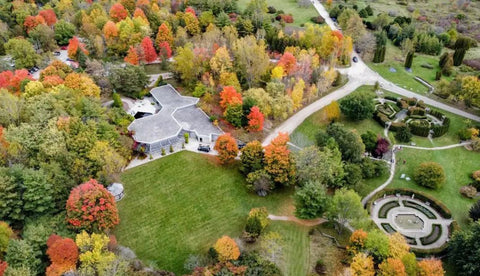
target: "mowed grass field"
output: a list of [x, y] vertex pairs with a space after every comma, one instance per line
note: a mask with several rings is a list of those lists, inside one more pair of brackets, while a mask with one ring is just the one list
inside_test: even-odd
[[[472, 181], [469, 176], [474, 171], [480, 169], [480, 153], [472, 152], [461, 147], [444, 150], [432, 151], [403, 148], [401, 151], [397, 152], [397, 164], [395, 176], [393, 181], [387, 188], [407, 188], [421, 191], [430, 195], [444, 203], [451, 211], [454, 219], [457, 220], [460, 226], [465, 226], [468, 222], [468, 212], [471, 206], [476, 201], [473, 199], [469, 199], [462, 196], [459, 191], [461, 187], [470, 184]], [[414, 171], [422, 162], [436, 162], [442, 165], [446, 174], [446, 180], [442, 188], [435, 190], [425, 188], [416, 184], [413, 180]], [[400, 178], [401, 174], [411, 177], [411, 182]], [[405, 164], [402, 163], [405, 159]]]
[[[309, 7], [300, 7], [297, 2], [297, 0], [266, 0], [268, 6], [272, 6], [276, 8], [276, 10], [283, 10], [287, 14], [292, 14], [293, 16], [294, 22], [290, 24], [285, 24], [299, 27], [303, 24], [308, 23], [306, 22], [311, 22], [310, 19], [319, 15], [316, 10], [310, 2]], [[238, 6], [240, 11], [244, 11], [250, 1], [251, 0], [238, 0]]]
[[[190, 254], [203, 254], [219, 238], [225, 234], [235, 238], [241, 235], [249, 210], [254, 207], [267, 207], [269, 212], [278, 215], [291, 213], [291, 197], [293, 190], [277, 191], [263, 198], [247, 192], [243, 175], [238, 172], [237, 164], [226, 168], [218, 164], [215, 157], [183, 151], [172, 155], [126, 171], [122, 174], [121, 179], [125, 187], [125, 198], [118, 202], [118, 207], [121, 221], [114, 233], [121, 244], [131, 248], [147, 264], [154, 264], [160, 268], [172, 271], [180, 275], [186, 272], [183, 268], [184, 262]], [[274, 222], [271, 228], [280, 232], [286, 238], [284, 271], [293, 271], [285, 275], [303, 275], [304, 263], [308, 254], [308, 247], [303, 246], [308, 238], [306, 229], [295, 225], [284, 225], [280, 222]]]

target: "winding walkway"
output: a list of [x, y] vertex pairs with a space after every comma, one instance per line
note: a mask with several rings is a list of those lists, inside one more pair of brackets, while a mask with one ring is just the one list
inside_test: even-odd
[[390, 163], [390, 175], [386, 182], [379, 186], [374, 190], [362, 199], [362, 204], [365, 206], [368, 201], [373, 195], [382, 190], [389, 185], [392, 181], [395, 175], [396, 162], [395, 149], [399, 147], [404, 148], [409, 148], [421, 150], [442, 150], [449, 149], [457, 147], [462, 147], [471, 144], [471, 142], [462, 142], [462, 143], [445, 146], [439, 147], [435, 147], [431, 148], [414, 146], [404, 145], [393, 145], [392, 148], [392, 162], [388, 162]]

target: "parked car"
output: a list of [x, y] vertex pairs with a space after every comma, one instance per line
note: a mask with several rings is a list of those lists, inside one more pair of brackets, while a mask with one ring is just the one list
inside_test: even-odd
[[56, 51], [52, 54], [55, 56], [60, 56], [61, 55], [60, 51]]
[[358, 61], [358, 59], [355, 55], [353, 58], [353, 62], [357, 63]]
[[237, 145], [239, 150], [240, 150], [246, 146], [246, 143], [243, 142], [239, 140], [237, 140]]
[[207, 152], [207, 153], [211, 151], [209, 150], [211, 150], [209, 145], [199, 145], [198, 149], [196, 150], [200, 151]]

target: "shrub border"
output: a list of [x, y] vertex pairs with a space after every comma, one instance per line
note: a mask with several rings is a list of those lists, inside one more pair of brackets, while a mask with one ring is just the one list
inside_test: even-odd
[[[407, 207], [412, 208], [419, 211], [430, 219], [437, 219], [437, 217], [431, 212], [427, 209], [425, 210], [423, 209], [424, 207], [419, 204], [415, 203], [416, 202], [406, 200], [402, 200], [403, 204]], [[430, 215], [429, 215], [426, 213], [430, 213]]]
[[410, 196], [415, 193], [415, 198], [420, 199], [418, 200], [426, 201], [430, 202], [430, 207], [437, 211], [443, 218], [447, 219], [451, 219], [452, 215], [450, 211], [443, 203], [436, 199], [431, 197], [428, 195], [422, 192], [410, 189], [404, 188], [388, 188], [378, 192], [372, 196], [372, 198], [368, 200], [366, 204], [367, 210], [369, 212], [374, 201], [380, 198], [384, 195], [393, 195], [397, 194]]
[[[432, 224], [432, 229], [431, 233], [427, 236], [420, 238], [421, 243], [425, 246], [428, 245], [435, 243], [441, 237], [443, 230], [442, 231], [442, 226], [439, 224]], [[428, 240], [435, 234], [435, 229], [439, 229], [439, 232], [435, 238], [431, 241]]]
[[[380, 218], [386, 218], [389, 211], [394, 208], [400, 206], [400, 204], [398, 200], [394, 200], [396, 201], [391, 201], [387, 203], [386, 203], [379, 209], [378, 216]], [[384, 211], [385, 211], [385, 216], [381, 216], [383, 210]], [[386, 210], [383, 209], [384, 207], [387, 208]]]

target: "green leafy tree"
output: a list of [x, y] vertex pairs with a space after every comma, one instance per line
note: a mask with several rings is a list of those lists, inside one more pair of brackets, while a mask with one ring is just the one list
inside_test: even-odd
[[24, 214], [22, 208], [23, 203], [21, 197], [20, 188], [19, 183], [16, 182], [14, 177], [10, 175], [7, 168], [0, 168], [0, 218], [7, 221], [11, 222], [15, 222], [23, 220]]
[[20, 69], [21, 68], [30, 68], [36, 65], [40, 58], [38, 54], [35, 51], [32, 44], [27, 40], [23, 38], [11, 38], [4, 46], [6, 51], [15, 61], [15, 67]]
[[407, 143], [411, 141], [412, 135], [409, 128], [406, 126], [401, 126], [397, 131], [395, 135], [395, 138], [400, 142], [402, 142]]
[[445, 173], [443, 168], [440, 164], [433, 162], [425, 162], [420, 164], [415, 170], [414, 175], [414, 179], [419, 185], [427, 187], [427, 188], [436, 189], [440, 188], [444, 182], [446, 178]]
[[295, 155], [295, 162], [297, 173], [297, 178], [301, 185], [302, 184], [311, 181], [318, 181], [321, 183], [328, 185], [335, 186], [340, 184], [344, 174], [343, 170], [343, 166], [341, 158], [341, 153], [327, 148], [320, 150], [316, 146], [312, 146], [303, 149]]
[[[336, 191], [333, 197], [327, 210], [327, 215], [330, 220], [334, 221], [343, 226], [344, 226], [348, 223], [354, 227], [363, 226], [368, 220], [368, 215], [367, 211], [363, 208], [363, 204], [361, 202], [361, 198], [355, 191], [343, 188]], [[341, 227], [337, 227], [337, 231], [341, 234], [342, 228]]]
[[407, 68], [411, 68], [412, 66], [414, 56], [414, 52], [412, 51], [408, 53], [405, 61], [404, 67]]
[[237, 128], [242, 126], [243, 116], [244, 116], [242, 104], [230, 104], [226, 109], [224, 113], [224, 116], [227, 121]]
[[13, 231], [10, 227], [6, 222], [0, 221], [0, 258], [4, 259], [3, 258], [3, 256], [7, 249], [9, 241], [11, 238], [13, 234]]
[[29, 268], [33, 272], [41, 273], [37, 269], [41, 261], [35, 254], [32, 246], [24, 240], [11, 240], [8, 246], [6, 255], [5, 260], [9, 265], [9, 267], [16, 268], [20, 268], [25, 267]]
[[130, 65], [127, 65], [123, 68], [116, 68], [112, 70], [110, 77], [110, 81], [113, 87], [116, 91], [118, 93], [124, 94], [128, 96], [135, 97], [137, 96], [139, 92], [143, 90], [148, 83], [149, 79], [144, 70], [143, 67]]
[[328, 198], [325, 186], [319, 181], [312, 180], [306, 182], [301, 188], [297, 188], [294, 196], [296, 209], [295, 211], [295, 215], [300, 218], [305, 219], [311, 219], [319, 217], [323, 215], [327, 208], [328, 204]]
[[54, 37], [58, 44], [64, 46], [64, 45], [68, 45], [69, 41], [75, 34], [76, 29], [74, 25], [70, 23], [63, 20], [59, 20], [55, 25], [54, 28], [55, 32]]
[[369, 232], [367, 238], [365, 242], [365, 248], [373, 257], [375, 263], [379, 264], [384, 260], [389, 257], [390, 253], [389, 244], [389, 239], [387, 235], [383, 232], [377, 229]]
[[236, 62], [237, 69], [237, 73], [245, 78], [249, 87], [251, 87], [260, 80], [260, 77], [264, 75], [268, 71], [269, 63], [269, 58], [266, 52], [266, 47], [265, 43], [261, 40], [257, 42], [256, 38], [252, 36], [248, 36], [239, 39], [234, 42], [233, 48], [233, 52]]
[[362, 142], [361, 137], [355, 132], [345, 129], [343, 125], [338, 123], [334, 123], [327, 127], [327, 134], [333, 138], [334, 138], [342, 154], [342, 160], [349, 162], [360, 162], [365, 151], [365, 146]]
[[455, 233], [452, 238], [449, 242], [449, 255], [448, 257], [451, 264], [456, 268], [457, 272], [461, 275], [467, 275], [471, 276], [478, 275], [478, 271], [480, 271], [480, 254], [477, 253], [480, 251], [480, 222], [475, 222], [468, 228], [462, 230]]
[[344, 173], [345, 171], [344, 180], [345, 184], [349, 186], [350, 187], [352, 187], [358, 184], [363, 178], [362, 170], [360, 166], [358, 164], [348, 163], [344, 165]]
[[40, 24], [28, 33], [29, 38], [30, 42], [34, 45], [34, 47], [37, 51], [40, 50], [43, 52], [49, 52], [54, 50], [58, 47], [54, 38], [54, 32], [51, 28], [44, 24]]
[[340, 108], [342, 112], [350, 119], [356, 121], [371, 118], [373, 113], [375, 110], [375, 105], [373, 101], [374, 96], [371, 93], [364, 92], [360, 93], [355, 93], [351, 94], [344, 98], [340, 102]]
[[361, 135], [361, 137], [362, 141], [365, 146], [365, 150], [368, 152], [372, 153], [375, 151], [377, 143], [378, 135], [373, 132], [369, 130], [367, 132]]
[[242, 153], [240, 157], [241, 161], [241, 166], [240, 170], [241, 170], [243, 174], [247, 175], [252, 172], [263, 169], [263, 147], [259, 141], [255, 140], [246, 144], [245, 148], [242, 148], [241, 153]]
[[480, 200], [473, 204], [469, 211], [469, 217], [474, 221], [478, 221], [480, 218]]

